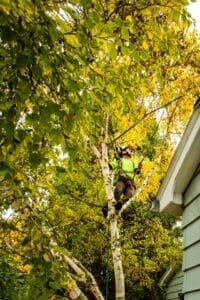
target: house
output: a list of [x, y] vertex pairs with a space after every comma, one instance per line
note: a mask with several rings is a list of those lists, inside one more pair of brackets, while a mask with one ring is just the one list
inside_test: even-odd
[[162, 288], [166, 288], [166, 299], [169, 300], [175, 300], [179, 299], [179, 300], [183, 299], [183, 295], [182, 291], [183, 285], [183, 271], [175, 272], [174, 268], [172, 267], [170, 267], [163, 275], [161, 279], [160, 278], [159, 286]]
[[[183, 245], [183, 256], [182, 271], [174, 275], [172, 271], [168, 270], [162, 279], [164, 281], [169, 282], [167, 290], [167, 299], [200, 300], [200, 97], [194, 107], [192, 115], [175, 153], [163, 182], [158, 192], [157, 197], [159, 204], [159, 211], [165, 212], [177, 216], [182, 215]], [[170, 273], [172, 277], [170, 279]]]

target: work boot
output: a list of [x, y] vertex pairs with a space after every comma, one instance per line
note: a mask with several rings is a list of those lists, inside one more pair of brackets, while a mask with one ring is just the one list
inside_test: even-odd
[[108, 212], [108, 205], [106, 204], [104, 204], [102, 208], [102, 212], [104, 217], [107, 218]]
[[118, 211], [122, 208], [123, 204], [123, 202], [122, 201], [118, 201], [116, 205], [115, 206], [116, 210]]

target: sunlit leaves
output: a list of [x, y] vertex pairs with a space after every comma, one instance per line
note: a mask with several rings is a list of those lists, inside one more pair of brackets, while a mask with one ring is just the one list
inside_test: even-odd
[[[100, 274], [104, 265], [108, 263], [106, 225], [101, 214], [101, 206], [105, 201], [105, 191], [98, 163], [84, 139], [86, 135], [98, 148], [102, 140], [105, 113], [109, 113], [110, 121], [108, 130], [110, 155], [114, 155], [114, 148], [120, 144], [129, 144], [135, 149], [134, 158], [137, 162], [144, 161], [141, 175], [136, 178], [135, 183], [138, 188], [154, 167], [154, 171], [138, 200], [147, 201], [150, 194], [155, 195], [161, 180], [168, 166], [176, 144], [181, 135], [191, 113], [195, 98], [199, 92], [199, 64], [200, 58], [198, 41], [192, 32], [188, 32], [189, 21], [185, 9], [186, 1], [153, 1], [130, 1], [125, 5], [118, 1], [89, 1], [83, 0], [59, 2], [54, 0], [33, 2], [29, 0], [10, 1], [2, 0], [0, 6], [0, 135], [0, 140], [2, 209], [12, 206], [15, 213], [11, 221], [20, 233], [14, 237], [17, 242], [14, 250], [21, 252], [21, 260], [18, 265], [29, 262], [33, 267], [30, 277], [29, 288], [29, 296], [36, 291], [45, 299], [52, 295], [52, 291], [61, 290], [69, 279], [65, 276], [68, 270], [59, 262], [52, 259], [48, 242], [53, 239], [65, 248], [69, 249], [82, 261], [96, 272], [97, 266]], [[154, 281], [151, 276], [179, 256], [175, 249], [179, 249], [179, 244], [170, 246], [170, 238], [167, 231], [163, 229], [158, 219], [153, 218], [152, 222], [145, 211], [145, 231], [139, 226], [140, 219], [124, 233], [127, 238], [123, 245], [126, 256], [125, 264], [128, 280], [140, 280], [142, 286], [151, 287]], [[137, 235], [140, 230], [144, 239], [143, 244], [137, 241]], [[161, 163], [156, 165], [158, 155], [162, 155]], [[156, 240], [156, 231], [160, 233]], [[4, 234], [0, 237], [4, 242]], [[147, 252], [155, 256], [147, 256]], [[102, 283], [101, 275], [98, 282]], [[5, 232], [10, 231], [7, 226]], [[30, 270], [23, 270], [28, 274]]]
[[[136, 201], [124, 217], [124, 235], [123, 237], [125, 241], [124, 248], [124, 265], [128, 273], [130, 278], [135, 284], [139, 283], [141, 287], [154, 290], [154, 286], [157, 279], [157, 275], [163, 268], [167, 268], [169, 264], [179, 268], [181, 263], [181, 241], [175, 238], [172, 233], [170, 234], [166, 228], [166, 224], [162, 223], [160, 218], [149, 211], [148, 204], [141, 201]], [[163, 216], [163, 221], [166, 217], [168, 216]], [[171, 220], [172, 224], [176, 220]]]

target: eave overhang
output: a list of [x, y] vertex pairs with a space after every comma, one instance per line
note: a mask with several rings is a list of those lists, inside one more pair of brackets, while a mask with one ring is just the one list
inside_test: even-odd
[[157, 197], [160, 203], [159, 211], [163, 211], [173, 215], [178, 216], [182, 214], [183, 204], [183, 194], [192, 178], [195, 171], [198, 167], [200, 162], [200, 99], [196, 104], [192, 115], [180, 142], [175, 153], [168, 170], [164, 180], [158, 192]]

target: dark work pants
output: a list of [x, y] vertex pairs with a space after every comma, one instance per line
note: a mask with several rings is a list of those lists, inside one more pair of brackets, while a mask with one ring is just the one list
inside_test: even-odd
[[[135, 194], [136, 190], [135, 186], [133, 181], [122, 177], [120, 177], [117, 181], [115, 185], [114, 193], [114, 197], [117, 202], [117, 203], [115, 206], [116, 210], [118, 210], [119, 211], [124, 203], [125, 203]], [[107, 217], [108, 209], [108, 205], [106, 202], [103, 206], [102, 211], [105, 218]], [[121, 196], [123, 193], [123, 197], [121, 200]]]
[[[114, 193], [114, 197], [118, 203], [120, 200], [124, 203], [126, 202], [135, 194], [136, 190], [136, 189], [132, 180], [127, 179], [122, 177], [120, 177], [116, 183], [115, 186]], [[123, 194], [123, 198], [121, 200], [121, 195]]]

